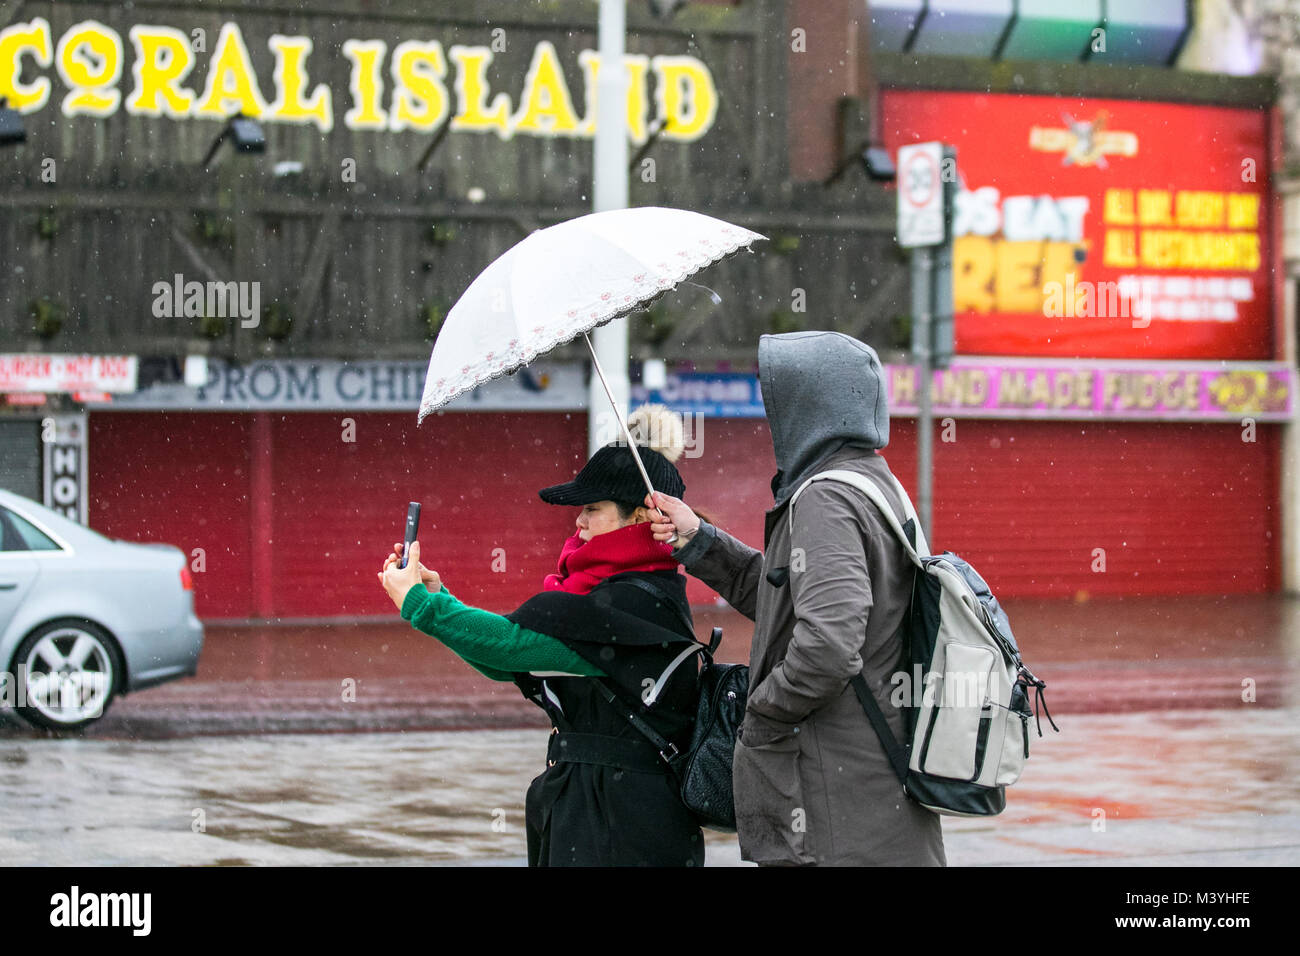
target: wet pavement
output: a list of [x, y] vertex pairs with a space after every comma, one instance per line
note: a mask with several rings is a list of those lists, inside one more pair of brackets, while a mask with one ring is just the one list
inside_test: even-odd
[[[547, 732], [538, 729], [313, 735], [209, 736], [186, 740], [0, 740], [0, 796], [6, 809], [0, 837], [0, 863], [24, 865], [266, 865], [405, 865], [451, 863], [522, 865], [526, 854], [522, 801], [527, 782], [539, 771]], [[989, 820], [945, 818], [945, 841], [951, 865], [1294, 865], [1300, 862], [1300, 753], [1294, 732], [1300, 708], [1074, 715], [1055, 733], [1033, 742], [1033, 755], [1002, 816]], [[708, 833], [707, 865], [726, 866], [740, 863], [734, 836]]]
[[[546, 732], [543, 716], [510, 685], [490, 682], [399, 620], [339, 626], [210, 626], [198, 676], [116, 701], [103, 721], [84, 734], [59, 740], [0, 713], [0, 798], [6, 810], [0, 837], [1, 864], [522, 864], [522, 800], [527, 783], [541, 768]], [[1028, 665], [1049, 683], [1048, 703], [1063, 732], [1033, 740], [1033, 755], [1002, 816], [991, 820], [944, 819], [949, 861], [955, 865], [1297, 865], [1300, 861], [1300, 602], [1273, 597], [1009, 603], [1009, 612]], [[723, 659], [745, 660], [752, 627], [732, 611], [696, 611], [698, 633], [719, 622], [726, 628]], [[734, 837], [709, 833], [708, 865], [740, 863]]]

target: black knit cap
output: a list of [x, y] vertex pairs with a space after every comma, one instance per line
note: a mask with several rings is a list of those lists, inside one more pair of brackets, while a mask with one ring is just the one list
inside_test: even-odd
[[[557, 505], [583, 505], [604, 500], [629, 503], [644, 501], [647, 491], [631, 451], [625, 443], [611, 443], [598, 450], [572, 481], [541, 489], [538, 494], [544, 502]], [[644, 445], [638, 445], [638, 451], [654, 489], [680, 499], [684, 493], [685, 485], [674, 464], [663, 455]]]

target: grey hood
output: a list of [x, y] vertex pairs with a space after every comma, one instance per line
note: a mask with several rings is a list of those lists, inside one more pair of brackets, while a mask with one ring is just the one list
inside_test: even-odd
[[824, 460], [847, 444], [861, 446], [864, 454], [888, 445], [889, 423], [883, 368], [875, 350], [849, 336], [832, 331], [807, 331], [761, 336], [758, 351], [760, 385], [778, 468], [771, 485], [776, 505], [781, 505]]

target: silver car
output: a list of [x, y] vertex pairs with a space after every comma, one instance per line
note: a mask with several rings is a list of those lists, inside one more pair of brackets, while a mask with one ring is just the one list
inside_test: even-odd
[[196, 673], [204, 627], [195, 616], [191, 574], [184, 553], [171, 545], [131, 543], [109, 539], [24, 497], [0, 489], [0, 662], [4, 667], [0, 704], [15, 707], [24, 718], [41, 727], [66, 730], [84, 726], [101, 717], [115, 696]]

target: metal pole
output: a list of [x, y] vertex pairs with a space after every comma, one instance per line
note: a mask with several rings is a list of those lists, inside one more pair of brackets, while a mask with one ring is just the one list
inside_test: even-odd
[[596, 374], [594, 381], [599, 380], [610, 403], [625, 441], [632, 452], [634, 459], [648, 491], [653, 494], [654, 489], [626, 423], [625, 417], [621, 412], [609, 385], [589, 335], [584, 334], [584, 339], [587, 343], [592, 356], [594, 370]]
[[918, 324], [915, 353], [919, 380], [917, 429], [918, 467], [918, 516], [927, 542], [932, 540], [932, 527], [933, 419], [931, 393], [933, 376], [932, 335], [934, 292], [933, 248], [919, 247], [913, 251], [915, 266], [920, 272], [917, 285], [920, 293], [914, 319]]
[[[599, 67], [597, 75], [597, 118], [594, 145], [593, 212], [627, 208], [629, 199], [627, 127], [626, 123], [627, 79], [624, 67], [626, 0], [599, 0]], [[603, 442], [602, 415], [595, 411], [603, 406], [602, 385], [621, 424], [630, 393], [628, 369], [628, 339], [626, 319], [618, 319], [592, 331], [588, 342], [598, 374], [591, 378], [588, 393], [588, 453], [593, 455]], [[609, 373], [599, 372], [602, 364]]]

